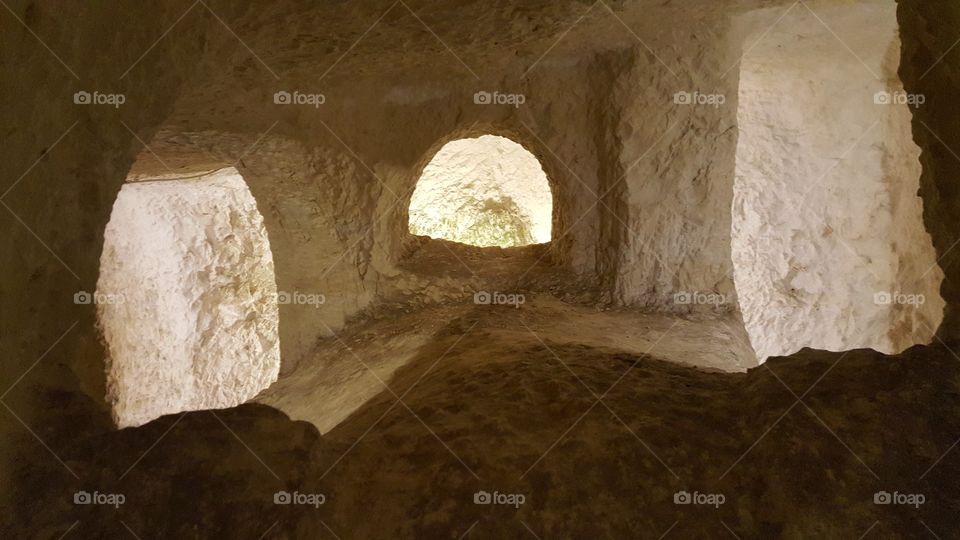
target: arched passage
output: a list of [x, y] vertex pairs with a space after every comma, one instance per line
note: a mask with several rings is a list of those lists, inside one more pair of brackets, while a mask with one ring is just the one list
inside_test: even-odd
[[143, 424], [161, 415], [188, 410], [229, 407], [241, 404], [276, 380], [280, 365], [277, 296], [272, 257], [263, 220], [244, 181], [235, 169], [229, 168], [190, 178], [127, 182], [120, 191], [107, 226], [96, 294], [77, 297], [78, 302], [95, 302], [107, 352], [107, 396], [116, 422], [120, 427]]
[[519, 144], [501, 136], [485, 135], [479, 137], [456, 140], [444, 145], [424, 169], [411, 199], [409, 211], [409, 230], [412, 234], [434, 237], [482, 247], [511, 247], [550, 242], [551, 235], [553, 199], [546, 174], [537, 158]]

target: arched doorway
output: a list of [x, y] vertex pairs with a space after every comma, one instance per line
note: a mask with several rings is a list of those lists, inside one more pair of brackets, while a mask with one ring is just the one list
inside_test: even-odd
[[738, 115], [739, 133], [732, 213], [732, 250], [735, 281], [747, 331], [760, 360], [790, 354], [804, 347], [834, 350], [871, 348], [890, 354], [931, 340], [942, 319], [944, 303], [938, 291], [943, 278], [930, 237], [922, 222], [923, 204], [918, 195], [921, 151], [912, 140], [911, 111], [924, 97], [907, 95], [897, 76], [900, 58], [900, 42], [895, 1], [857, 2], [820, 9], [853, 48], [849, 50], [815, 13], [798, 9], [784, 16], [782, 10], [764, 9], [743, 16], [752, 31], [745, 42], [741, 66]]
[[537, 158], [520, 144], [500, 136], [486, 135], [478, 137], [456, 140], [443, 146], [424, 169], [412, 197], [409, 210], [409, 230], [412, 234], [432, 237], [482, 247], [512, 247], [550, 242], [551, 235], [553, 200], [546, 174]]
[[268, 237], [253, 197], [237, 170], [228, 168], [195, 177], [127, 182], [120, 191], [107, 226], [96, 293], [85, 300], [97, 303], [98, 318], [107, 349], [107, 397], [119, 427], [140, 425], [162, 415], [188, 410], [230, 407], [245, 402], [276, 380], [280, 365], [276, 284]]

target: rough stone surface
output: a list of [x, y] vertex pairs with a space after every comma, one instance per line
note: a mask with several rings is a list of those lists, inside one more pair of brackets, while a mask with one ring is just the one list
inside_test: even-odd
[[232, 407], [244, 402], [276, 380], [280, 364], [278, 336], [277, 296], [270, 245], [255, 201], [236, 170], [228, 169], [196, 178], [126, 184], [119, 194], [106, 230], [97, 291], [99, 321], [107, 347], [107, 398], [119, 427], [139, 425], [166, 414], [188, 410]]
[[960, 6], [945, 1], [927, 2], [904, 0], [898, 3], [898, 18], [900, 22], [903, 50], [899, 74], [908, 93], [925, 96], [926, 104], [913, 114], [913, 137], [922, 150], [921, 161], [923, 169], [920, 182], [920, 194], [924, 204], [924, 222], [936, 247], [938, 264], [946, 273], [940, 292], [947, 304], [944, 314], [944, 321], [938, 329], [938, 339], [948, 343], [960, 342], [960, 290], [957, 261], [960, 252], [955, 248], [960, 240], [960, 222], [956, 218], [960, 209], [960, 195], [956, 180], [960, 175], [960, 165], [955, 148], [960, 144], [960, 108], [955, 97], [957, 82], [960, 78], [960, 59], [951, 48], [958, 38], [955, 30], [960, 19]]
[[[754, 29], [744, 43], [752, 44], [741, 61], [738, 121], [737, 175], [734, 190], [733, 253], [734, 275], [747, 330], [759, 358], [790, 354], [806, 346], [839, 351], [867, 347], [896, 354], [914, 344], [929, 342], [940, 323], [944, 304], [937, 290], [943, 278], [929, 235], [922, 225], [922, 202], [916, 195], [920, 178], [919, 150], [911, 139], [909, 110], [902, 87], [895, 75], [900, 53], [894, 4], [855, 4], [820, 10], [819, 15], [800, 8], [782, 18], [782, 10], [771, 9], [745, 15], [738, 23]], [[844, 48], [818, 16], [843, 29], [843, 39], [852, 49]]]

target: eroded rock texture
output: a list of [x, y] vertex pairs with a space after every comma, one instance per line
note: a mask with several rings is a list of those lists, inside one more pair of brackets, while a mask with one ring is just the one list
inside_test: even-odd
[[937, 248], [938, 264], [947, 273], [940, 292], [947, 303], [944, 322], [937, 331], [942, 340], [953, 343], [960, 335], [960, 326], [956, 321], [960, 290], [957, 285], [955, 260], [958, 254], [953, 248], [960, 239], [960, 223], [955, 217], [960, 200], [955, 182], [960, 166], [953, 149], [958, 141], [958, 126], [954, 120], [960, 116], [960, 109], [954, 97], [954, 90], [960, 68], [960, 59], [950, 53], [950, 45], [956, 41], [955, 35], [949, 28], [960, 19], [960, 8], [948, 2], [923, 3], [911, 1], [899, 2], [898, 18], [900, 22], [904, 48], [900, 70], [900, 75], [908, 92], [926, 97], [926, 105], [915, 112], [913, 119], [914, 138], [922, 149], [921, 162], [923, 170], [919, 192], [924, 201], [924, 222]]
[[[917, 195], [920, 173], [919, 150], [911, 138], [909, 101], [895, 72], [899, 64], [900, 46], [894, 4], [845, 4], [815, 13], [800, 8], [781, 18], [783, 10], [769, 9], [743, 16], [737, 23], [749, 30], [746, 42], [754, 44], [741, 60], [738, 121], [740, 132], [733, 203], [733, 263], [741, 310], [759, 358], [789, 354], [805, 346], [839, 350], [863, 346], [894, 354], [916, 343], [927, 343], [941, 322], [944, 304], [938, 290], [943, 279], [930, 238], [922, 224], [923, 204]], [[843, 39], [856, 49], [848, 50], [817, 17], [823, 17], [844, 30]]]

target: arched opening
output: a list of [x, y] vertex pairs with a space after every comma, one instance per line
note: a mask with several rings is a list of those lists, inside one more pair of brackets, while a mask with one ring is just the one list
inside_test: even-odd
[[236, 169], [228, 168], [189, 178], [148, 180], [125, 183], [118, 196], [106, 229], [96, 293], [80, 300], [96, 303], [99, 322], [107, 349], [107, 394], [115, 422], [121, 427], [141, 425], [162, 415], [189, 410], [230, 407], [245, 402], [276, 380], [280, 366], [277, 297], [272, 257], [264, 223], [248, 187]]
[[820, 8], [819, 16], [799, 7], [784, 18], [782, 9], [766, 9], [746, 15], [746, 23], [757, 30], [745, 40], [740, 79], [738, 121], [740, 130], [734, 191], [732, 248], [735, 280], [748, 334], [760, 360], [792, 353], [804, 347], [841, 351], [867, 347], [894, 354], [916, 344], [929, 342], [942, 319], [944, 303], [938, 292], [943, 277], [930, 237], [922, 222], [922, 201], [917, 195], [920, 173], [919, 150], [911, 136], [911, 111], [922, 97], [906, 95], [897, 74], [901, 54], [895, 1], [884, 2], [859, 2]]
[[547, 176], [537, 158], [519, 144], [501, 136], [485, 135], [480, 137], [457, 140], [444, 145], [424, 169], [411, 199], [408, 225], [410, 233], [482, 247], [511, 247], [545, 243], [551, 240], [553, 201]]

